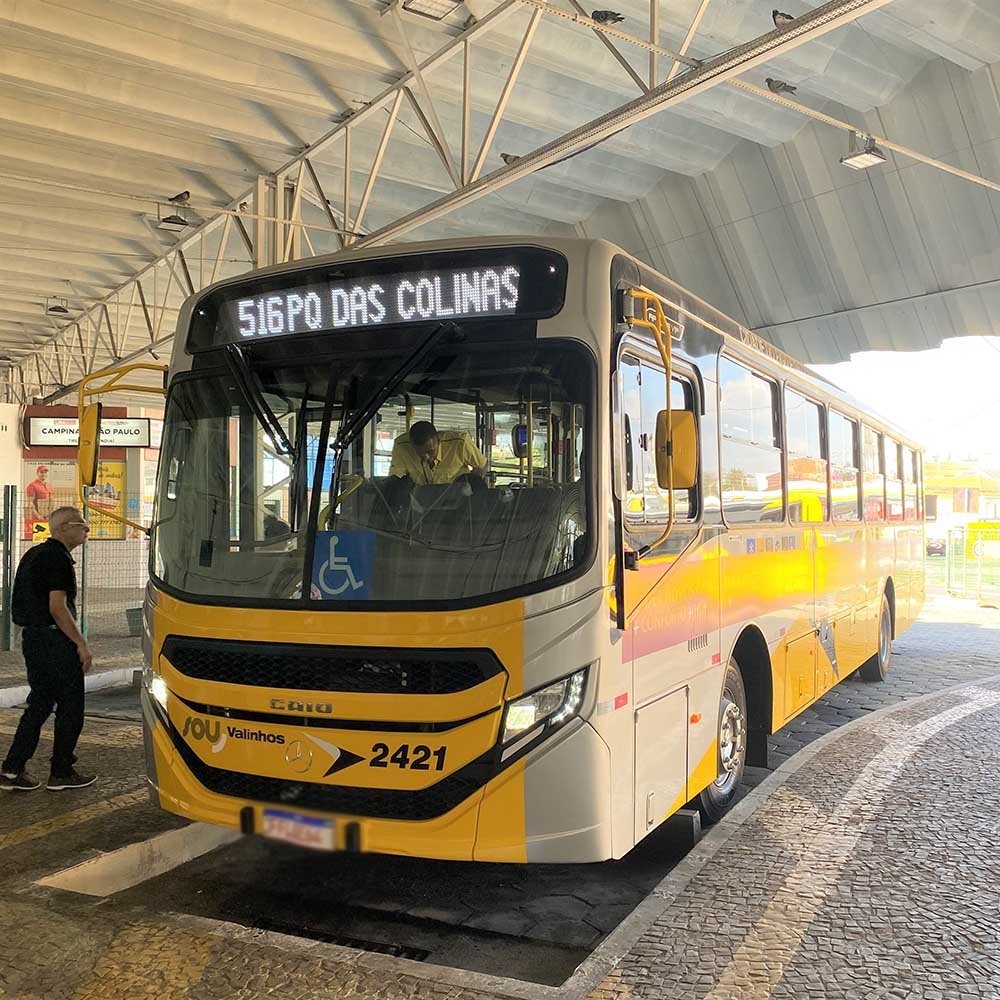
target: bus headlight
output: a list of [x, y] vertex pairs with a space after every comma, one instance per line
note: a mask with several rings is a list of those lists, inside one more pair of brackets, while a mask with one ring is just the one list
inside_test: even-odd
[[560, 725], [576, 715], [581, 710], [586, 685], [587, 667], [571, 675], [508, 704], [504, 720], [503, 743], [508, 744], [536, 726], [543, 725], [547, 728]]
[[149, 692], [151, 696], [164, 712], [167, 712], [168, 704], [168, 689], [163, 677], [153, 671], [151, 667], [145, 666], [143, 669], [143, 680], [146, 688]]

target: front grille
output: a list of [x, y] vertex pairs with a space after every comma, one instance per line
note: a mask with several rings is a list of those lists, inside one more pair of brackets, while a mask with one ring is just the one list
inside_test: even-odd
[[169, 636], [165, 642], [161, 653], [180, 673], [192, 678], [240, 685], [326, 692], [354, 692], [400, 694], [448, 694], [469, 689], [502, 672], [501, 664], [490, 650], [416, 650], [279, 643], [265, 643]]
[[496, 773], [495, 756], [493, 750], [425, 790], [407, 791], [348, 787], [273, 778], [214, 768], [204, 763], [171, 726], [171, 735], [175, 746], [191, 772], [201, 784], [212, 792], [262, 803], [297, 806], [321, 811], [368, 817], [407, 820], [425, 820], [444, 815], [482, 787]]
[[493, 708], [472, 716], [443, 722], [428, 722], [393, 720], [368, 720], [333, 718], [326, 716], [268, 712], [238, 709], [192, 701], [173, 694], [176, 698], [194, 712], [201, 715], [221, 717], [231, 721], [236, 720], [288, 726], [364, 731], [417, 733], [443, 733], [459, 728], [478, 719], [502, 711], [499, 707]]

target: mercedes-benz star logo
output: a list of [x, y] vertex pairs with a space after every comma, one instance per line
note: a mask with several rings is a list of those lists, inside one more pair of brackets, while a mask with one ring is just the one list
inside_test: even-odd
[[296, 773], [301, 774], [309, 770], [313, 761], [313, 750], [300, 740], [295, 740], [286, 748], [285, 757], [286, 764]]

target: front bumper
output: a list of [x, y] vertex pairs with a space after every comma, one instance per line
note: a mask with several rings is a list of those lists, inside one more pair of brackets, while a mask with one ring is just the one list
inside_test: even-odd
[[[149, 780], [154, 797], [163, 808], [189, 819], [237, 829], [247, 826], [247, 809], [252, 811], [253, 829], [260, 829], [263, 809], [273, 805], [308, 815], [336, 818], [336, 848], [452, 860], [579, 862], [602, 860], [611, 856], [610, 761], [607, 746], [587, 723], [577, 718], [529, 754], [491, 777], [471, 766], [437, 783], [446, 787], [429, 796], [435, 785], [416, 796], [421, 807], [401, 807], [408, 793], [395, 791], [397, 806], [376, 789], [334, 787], [349, 794], [339, 801], [364, 803], [363, 811], [306, 807], [286, 793], [295, 785], [243, 774], [249, 784], [234, 783], [221, 792], [214, 768], [207, 770], [196, 755], [177, 736], [144, 690], [142, 694]], [[381, 815], [370, 815], [374, 801]], [[211, 780], [218, 788], [206, 787]]]

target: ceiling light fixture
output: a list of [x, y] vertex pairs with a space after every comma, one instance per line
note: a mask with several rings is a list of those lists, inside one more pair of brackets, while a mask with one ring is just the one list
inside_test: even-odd
[[168, 214], [164, 216], [162, 206], [157, 205], [158, 215], [158, 229], [173, 232], [181, 232], [191, 224], [182, 215], [175, 213]]
[[461, 5], [462, 0], [403, 0], [402, 8], [408, 12], [422, 16], [439, 22], [450, 15]]
[[[886, 157], [870, 136], [852, 131], [851, 136], [849, 153], [840, 159], [841, 164], [855, 170], [863, 170], [886, 162]], [[860, 144], [863, 140], [863, 149]]]
[[66, 299], [60, 298], [52, 298], [50, 297], [46, 299], [46, 307], [45, 311], [47, 315], [69, 315], [68, 303]]

